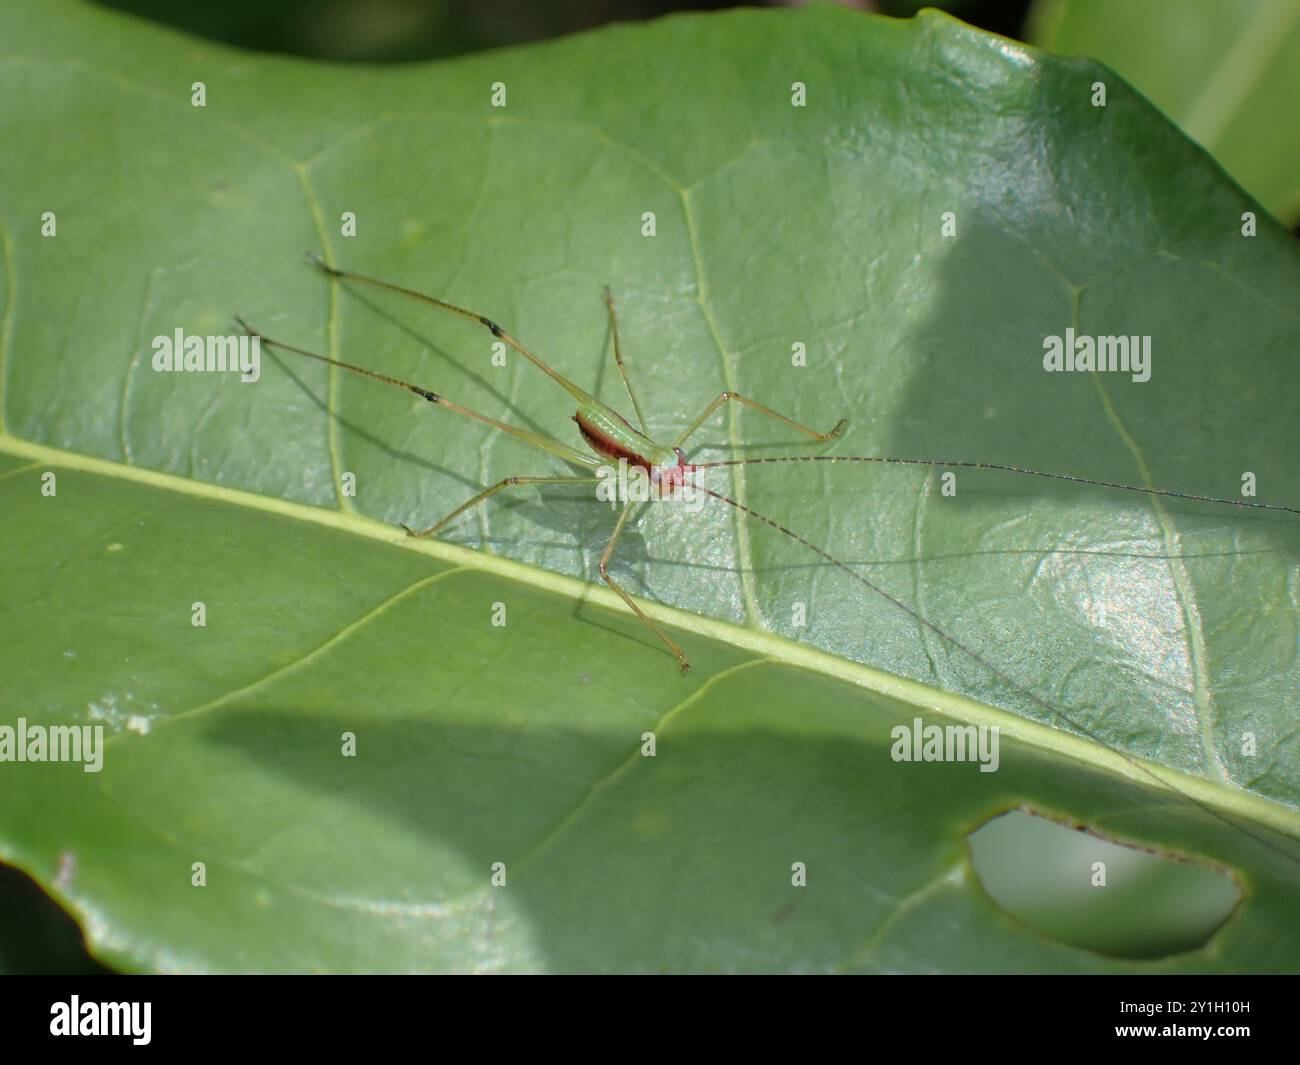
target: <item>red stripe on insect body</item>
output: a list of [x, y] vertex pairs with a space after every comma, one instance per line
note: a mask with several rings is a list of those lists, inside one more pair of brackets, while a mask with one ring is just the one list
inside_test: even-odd
[[626, 460], [629, 466], [635, 466], [650, 471], [651, 466], [647, 457], [622, 447], [608, 435], [586, 421], [579, 415], [574, 415], [573, 418], [587, 444], [598, 454], [615, 461], [621, 458]]

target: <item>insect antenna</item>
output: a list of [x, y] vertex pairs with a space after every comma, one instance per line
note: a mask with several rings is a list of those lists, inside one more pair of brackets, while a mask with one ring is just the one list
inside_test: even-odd
[[918, 458], [906, 458], [875, 456], [835, 456], [813, 455], [805, 456], [752, 457], [695, 463], [697, 469], [750, 465], [800, 462], [853, 463], [870, 463], [945, 467], [1000, 471], [1089, 485], [1208, 503], [1231, 505], [1300, 515], [1300, 508], [1241, 499], [1225, 498], [1089, 478], [1005, 464]]
[[[815, 553], [909, 616], [917, 623], [937, 635], [947, 644], [959, 650], [984, 668], [992, 676], [1055, 718], [1065, 723], [1082, 735], [1122, 758], [1161, 789], [1173, 792], [1215, 819], [1242, 833], [1300, 867], [1300, 858], [1275, 844], [1211, 805], [1183, 791], [1132, 756], [1113, 747], [1098, 735], [1015, 680], [979, 652], [955, 637], [871, 580], [811, 541], [764, 514], [719, 492], [694, 482], [694, 488], [736, 509], [749, 518], [773, 528]], [[697, 464], [697, 469], [748, 461], [742, 459], [725, 462]], [[753, 461], [781, 461], [777, 459], [758, 459]]]

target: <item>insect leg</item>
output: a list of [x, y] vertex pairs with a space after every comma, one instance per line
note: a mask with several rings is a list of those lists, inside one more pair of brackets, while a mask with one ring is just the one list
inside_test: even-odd
[[600, 479], [592, 476], [515, 476], [506, 478], [482, 491], [453, 510], [432, 526], [421, 531], [415, 531], [405, 524], [401, 526], [411, 537], [420, 538], [432, 536], [466, 511], [479, 504], [503, 489], [520, 485], [595, 484]]
[[636, 502], [628, 501], [621, 512], [609, 541], [599, 561], [600, 576], [624, 601], [628, 606], [664, 643], [675, 657], [683, 674], [689, 669], [689, 663], [680, 647], [661, 630], [659, 626], [644, 613], [631, 597], [608, 573], [608, 563], [621, 536], [628, 519]]
[[769, 416], [819, 441], [826, 441], [839, 437], [848, 419], [841, 419], [829, 432], [821, 433], [791, 419], [770, 408], [736, 392], [726, 391], [720, 393], [676, 440], [673, 446], [682, 446], [716, 410], [728, 401], [738, 402]]
[[241, 318], [235, 318], [239, 325], [251, 336], [257, 336], [266, 346], [290, 352], [407, 390], [433, 404], [466, 416], [513, 436], [566, 461], [580, 466], [593, 467], [601, 465], [602, 459], [541, 434], [531, 432], [503, 422], [452, 401], [436, 393], [405, 381], [331, 358], [270, 338], [256, 330]]
[[611, 323], [614, 354], [616, 364], [627, 390], [637, 417], [641, 433], [647, 433], [647, 424], [632, 386], [621, 352], [617, 314], [611, 290], [607, 286], [603, 291]]
[[590, 402], [594, 397], [561, 374], [528, 350], [490, 318], [415, 290], [379, 279], [330, 266], [318, 254], [308, 254], [308, 260], [332, 278], [361, 282], [414, 298], [484, 326], [493, 334], [541, 369], [581, 403]]

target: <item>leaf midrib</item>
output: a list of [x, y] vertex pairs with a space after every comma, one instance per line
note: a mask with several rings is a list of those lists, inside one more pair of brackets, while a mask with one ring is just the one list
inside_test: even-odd
[[[1300, 811], [1253, 793], [1194, 776], [1135, 755], [1124, 754], [1094, 742], [959, 695], [798, 644], [783, 636], [692, 613], [638, 597], [638, 605], [656, 621], [743, 650], [762, 660], [798, 668], [870, 691], [966, 724], [997, 726], [1004, 736], [1146, 787], [1159, 783], [1178, 796], [1300, 839]], [[194, 499], [234, 506], [312, 524], [425, 555], [447, 564], [484, 573], [579, 602], [619, 612], [626, 608], [612, 591], [522, 562], [444, 542], [410, 539], [383, 523], [358, 515], [320, 508], [57, 449], [0, 433], [0, 451], [36, 463], [139, 484]]]

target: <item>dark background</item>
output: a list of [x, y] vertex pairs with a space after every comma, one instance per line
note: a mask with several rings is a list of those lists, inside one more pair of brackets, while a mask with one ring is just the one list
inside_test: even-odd
[[[337, 60], [395, 62], [435, 59], [560, 36], [614, 22], [644, 20], [679, 11], [704, 11], [735, 7], [771, 7], [802, 6], [788, 0], [757, 0], [749, 4], [696, 0], [675, 3], [652, 0], [548, 0], [545, 4], [520, 0], [183, 0], [94, 0], [103, 6], [245, 49]], [[843, 6], [908, 18], [922, 7], [939, 7], [971, 24], [1007, 36], [1020, 38], [1030, 0], [848, 0]]]

